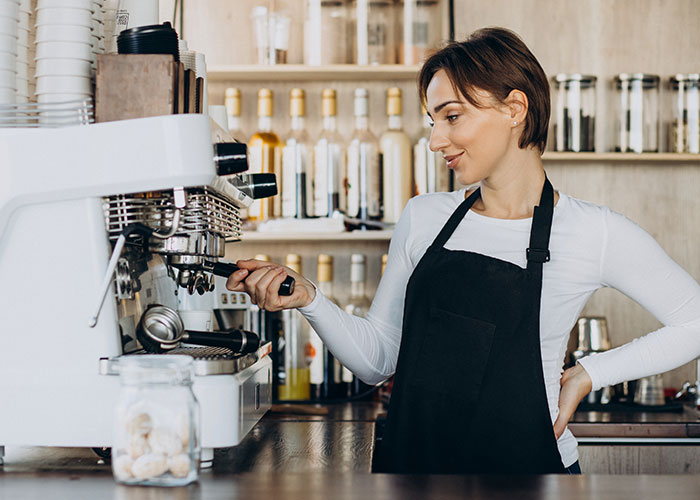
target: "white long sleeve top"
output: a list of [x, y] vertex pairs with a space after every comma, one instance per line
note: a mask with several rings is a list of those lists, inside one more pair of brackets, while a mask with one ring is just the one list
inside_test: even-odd
[[[569, 334], [589, 297], [600, 287], [614, 287], [646, 308], [665, 326], [616, 349], [581, 359], [580, 363], [591, 377], [594, 389], [667, 371], [690, 361], [700, 355], [700, 287], [693, 278], [671, 259], [651, 236], [632, 221], [608, 208], [573, 198], [561, 193], [554, 211], [550, 241], [551, 261], [544, 264], [540, 317], [541, 350], [546, 391], [552, 422], [557, 419], [560, 382]], [[316, 297], [308, 306], [299, 309], [340, 362], [368, 384], [376, 384], [391, 376], [395, 371], [401, 338], [405, 291], [408, 280], [419, 261], [449, 217], [465, 198], [466, 188], [455, 192], [421, 195], [410, 200], [396, 226], [390, 245], [388, 263], [366, 319], [349, 315], [317, 291]], [[444, 247], [449, 249], [471, 251], [507, 261], [525, 268], [532, 218], [509, 220], [486, 217], [469, 210]], [[567, 428], [558, 443], [564, 467], [568, 467], [578, 459], [577, 441]]]

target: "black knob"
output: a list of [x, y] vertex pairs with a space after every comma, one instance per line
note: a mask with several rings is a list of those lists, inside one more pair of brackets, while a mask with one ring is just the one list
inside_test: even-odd
[[215, 154], [214, 159], [217, 169], [217, 174], [221, 176], [237, 174], [248, 170], [248, 154], [247, 145], [243, 143], [232, 142], [230, 143], [219, 143], [215, 144]]
[[274, 173], [256, 173], [247, 175], [247, 180], [249, 184], [251, 195], [253, 199], [261, 199], [277, 195], [278, 193], [276, 178]]

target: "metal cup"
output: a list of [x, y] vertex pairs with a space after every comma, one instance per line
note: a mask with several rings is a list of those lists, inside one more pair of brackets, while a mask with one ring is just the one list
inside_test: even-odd
[[655, 406], [661, 406], [665, 404], [663, 381], [662, 375], [658, 374], [652, 376], [639, 379], [637, 385], [634, 398], [634, 402], [642, 405]]
[[597, 352], [609, 350], [611, 348], [611, 344], [608, 332], [606, 320], [604, 317], [582, 317], [577, 321], [578, 343], [577, 350], [585, 352]]

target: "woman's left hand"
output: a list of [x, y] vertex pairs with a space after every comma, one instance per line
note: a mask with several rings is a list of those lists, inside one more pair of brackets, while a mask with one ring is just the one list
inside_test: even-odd
[[592, 390], [592, 382], [590, 377], [583, 367], [577, 364], [563, 372], [560, 383], [561, 387], [559, 398], [559, 413], [554, 425], [554, 431], [557, 439], [562, 435], [569, 421], [581, 400]]

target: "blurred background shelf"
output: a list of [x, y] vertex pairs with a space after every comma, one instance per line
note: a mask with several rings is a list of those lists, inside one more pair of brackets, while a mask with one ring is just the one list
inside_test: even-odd
[[301, 64], [281, 64], [268, 66], [260, 65], [245, 65], [215, 66], [208, 69], [207, 76], [210, 81], [278, 81], [300, 80], [307, 81], [330, 80], [369, 80], [373, 81], [392, 80], [408, 80], [416, 78], [420, 67], [419, 65], [378, 65], [362, 66], [351, 64], [330, 65], [322, 66], [309, 66]]
[[267, 232], [244, 231], [242, 238], [242, 242], [289, 242], [293, 241], [298, 242], [320, 242], [343, 241], [384, 241], [388, 242], [393, 234], [393, 230], [385, 230], [377, 231], [372, 230], [368, 231], [356, 231], [337, 233], [299, 233], [291, 234]]
[[542, 157], [543, 161], [578, 162], [618, 162], [629, 163], [642, 162], [646, 163], [653, 162], [677, 162], [681, 163], [696, 162], [700, 162], [700, 155], [696, 154], [682, 153], [620, 153], [612, 152], [606, 153], [584, 152], [545, 152]]

